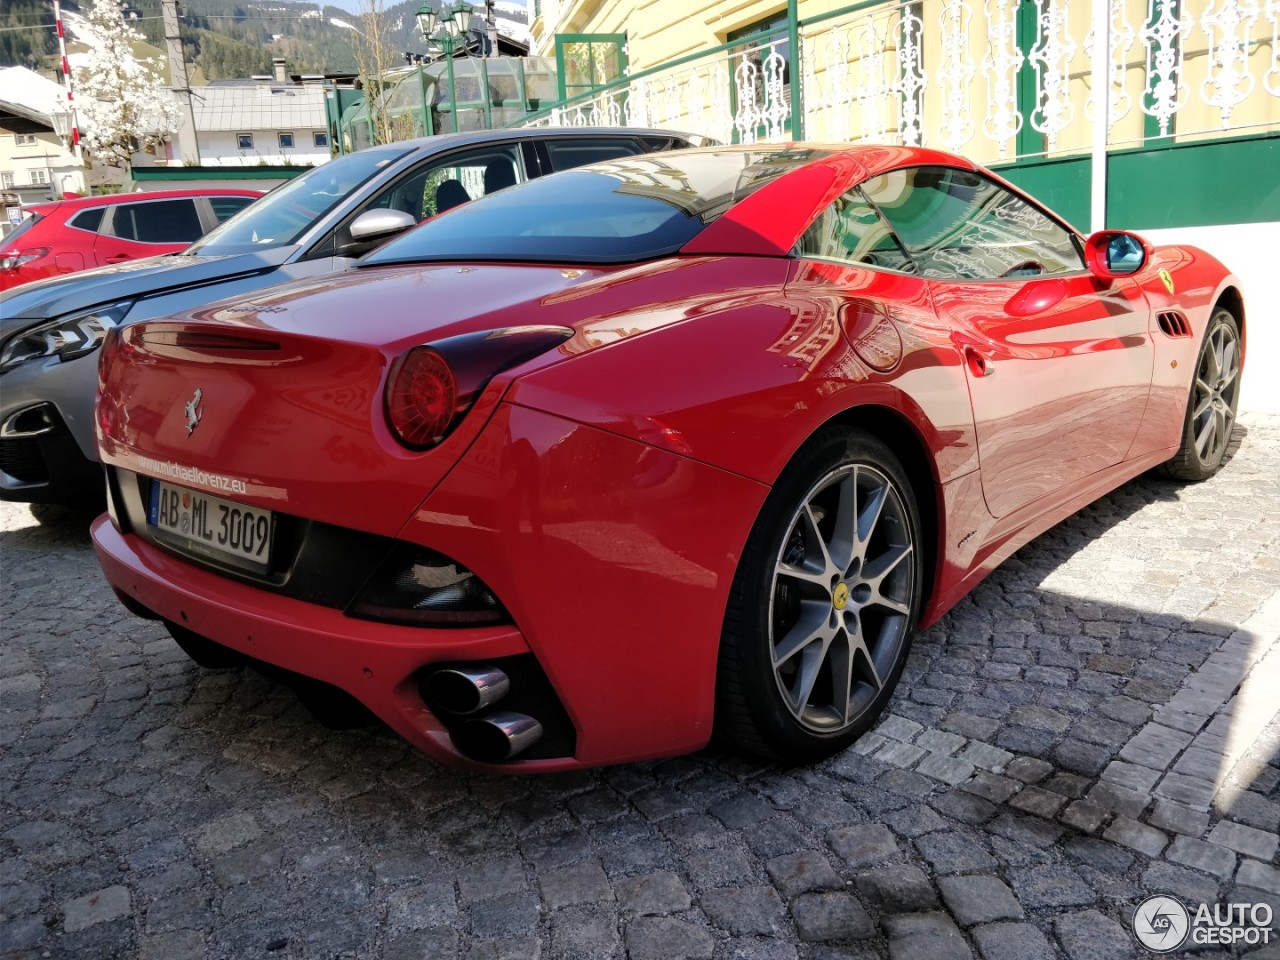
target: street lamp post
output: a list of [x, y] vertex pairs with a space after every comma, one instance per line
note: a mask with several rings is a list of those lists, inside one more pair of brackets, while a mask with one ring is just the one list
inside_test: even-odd
[[473, 9], [470, 4], [463, 0], [450, 7], [443, 7], [440, 16], [425, 0], [415, 15], [424, 41], [438, 45], [445, 55], [449, 87], [453, 132], [458, 132], [457, 98], [453, 57], [459, 46], [466, 49]]

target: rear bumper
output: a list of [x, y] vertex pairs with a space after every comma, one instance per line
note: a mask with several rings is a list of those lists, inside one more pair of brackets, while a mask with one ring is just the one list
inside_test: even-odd
[[351, 694], [418, 749], [444, 764], [503, 772], [546, 772], [582, 766], [576, 759], [514, 760], [495, 767], [477, 763], [459, 754], [443, 724], [426, 706], [418, 691], [419, 671], [435, 663], [493, 659], [530, 652], [520, 632], [512, 626], [446, 630], [403, 627], [349, 618], [340, 611], [262, 591], [177, 560], [137, 536], [120, 532], [105, 514], [91, 526], [97, 556], [110, 585], [134, 607], [138, 606], [244, 655], [291, 672], [332, 684]]

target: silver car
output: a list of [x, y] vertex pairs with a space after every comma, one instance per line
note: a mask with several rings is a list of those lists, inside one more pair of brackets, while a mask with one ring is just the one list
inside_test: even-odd
[[52, 503], [100, 503], [103, 487], [93, 436], [98, 347], [108, 327], [159, 317], [290, 280], [342, 269], [392, 236], [455, 205], [547, 173], [597, 161], [706, 143], [703, 138], [667, 131], [623, 128], [549, 129], [450, 134], [374, 147], [335, 159], [284, 184], [216, 228], [182, 253], [37, 281], [0, 294], [0, 499]]

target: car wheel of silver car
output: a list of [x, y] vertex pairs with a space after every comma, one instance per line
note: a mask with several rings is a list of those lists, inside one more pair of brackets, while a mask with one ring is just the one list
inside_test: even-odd
[[922, 551], [919, 516], [910, 483], [894, 453], [876, 437], [859, 431], [831, 428], [819, 433], [792, 461], [768, 499], [746, 545], [731, 592], [722, 639], [717, 681], [717, 730], [723, 737], [748, 750], [780, 760], [803, 762], [835, 753], [854, 741], [882, 713], [905, 664], [922, 594]]
[[1210, 319], [1199, 354], [1184, 419], [1181, 444], [1175, 456], [1162, 465], [1162, 472], [1174, 479], [1198, 481], [1214, 476], [1225, 462], [1235, 421], [1239, 398], [1241, 366], [1241, 337], [1237, 320], [1229, 310], [1218, 308]]

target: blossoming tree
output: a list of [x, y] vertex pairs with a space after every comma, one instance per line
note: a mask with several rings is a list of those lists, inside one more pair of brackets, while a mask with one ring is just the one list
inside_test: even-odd
[[157, 147], [181, 122], [180, 107], [164, 84], [164, 78], [156, 60], [138, 60], [133, 46], [144, 41], [143, 35], [125, 21], [120, 0], [94, 0], [87, 21], [90, 48], [86, 65], [76, 74], [77, 106], [84, 119], [82, 141], [95, 160], [114, 166], [128, 168], [134, 151]]

